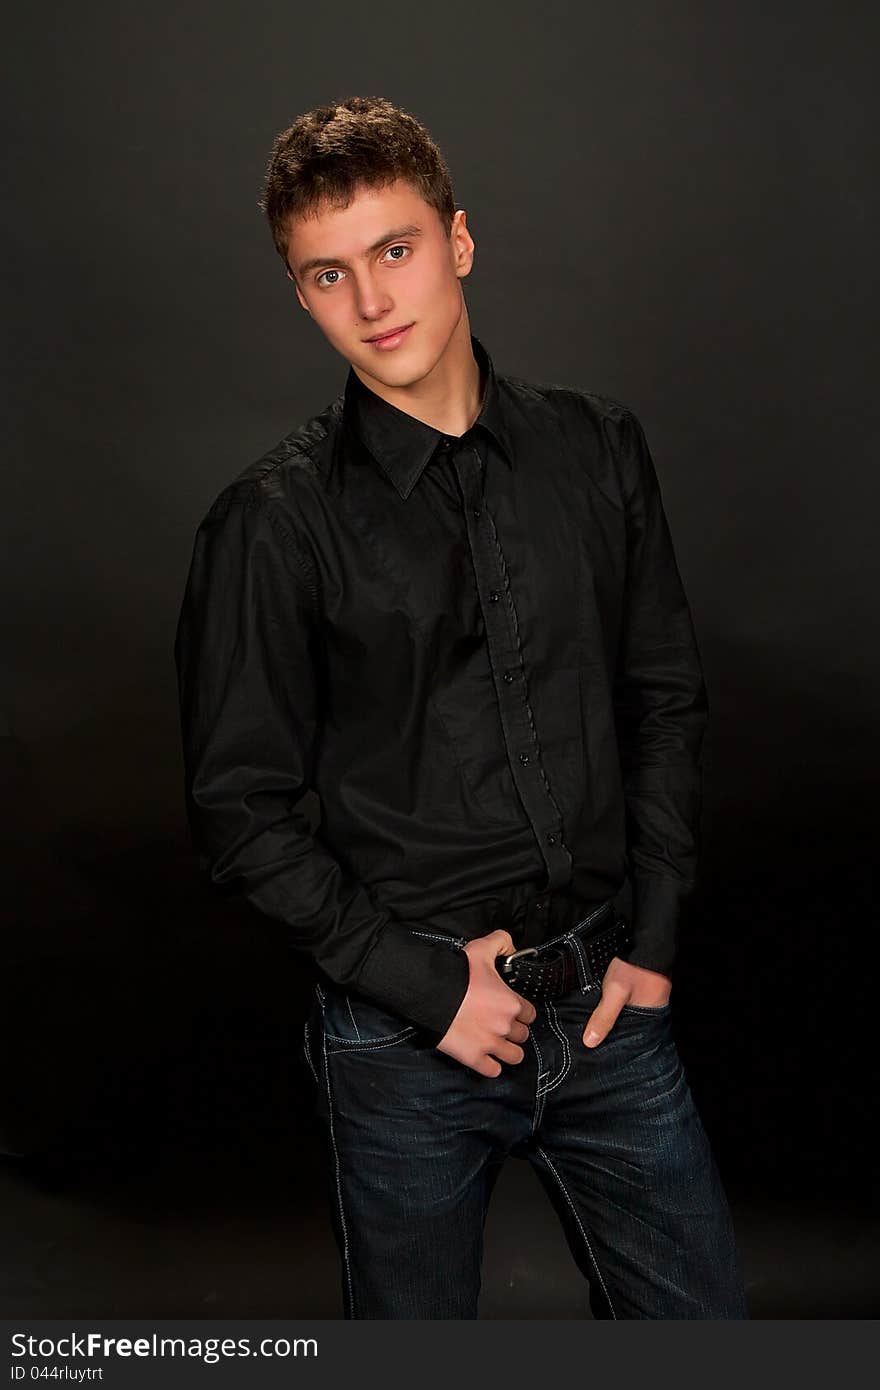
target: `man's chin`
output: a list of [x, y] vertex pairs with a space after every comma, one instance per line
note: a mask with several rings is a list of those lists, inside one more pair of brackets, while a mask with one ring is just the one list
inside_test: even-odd
[[420, 381], [430, 370], [433, 363], [424, 361], [424, 353], [392, 353], [384, 354], [374, 351], [365, 359], [362, 346], [356, 357], [351, 359], [353, 365], [364, 375], [390, 388], [402, 388]]

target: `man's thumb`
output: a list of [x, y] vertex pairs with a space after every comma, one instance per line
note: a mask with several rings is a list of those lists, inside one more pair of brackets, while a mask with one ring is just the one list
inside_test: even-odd
[[505, 955], [511, 954], [515, 950], [515, 946], [511, 935], [506, 930], [498, 929], [488, 935], [485, 939], [487, 943], [491, 943], [492, 956]]
[[615, 1022], [621, 1006], [622, 1001], [617, 1001], [604, 995], [587, 1021], [583, 1036], [583, 1042], [588, 1047], [595, 1047], [605, 1038]]

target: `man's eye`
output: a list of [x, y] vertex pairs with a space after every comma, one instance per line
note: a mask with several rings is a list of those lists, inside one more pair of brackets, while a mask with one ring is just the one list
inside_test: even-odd
[[[338, 277], [345, 273], [337, 269], [330, 269], [319, 273], [315, 278], [315, 282], [318, 286], [325, 287], [331, 287], [339, 281], [334, 279], [324, 284], [322, 284], [326, 276], [331, 276]], [[405, 245], [396, 245], [386, 249], [383, 255], [387, 256], [394, 252], [403, 252], [408, 253], [404, 256], [395, 256], [394, 261], [399, 262], [407, 257], [411, 252], [412, 248]]]

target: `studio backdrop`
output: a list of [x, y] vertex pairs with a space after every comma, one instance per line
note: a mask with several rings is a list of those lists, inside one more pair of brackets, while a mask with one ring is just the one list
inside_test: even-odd
[[[678, 1042], [736, 1210], [757, 1315], [866, 1316], [878, 1301], [867, 1253], [876, 1228], [868, 1134], [875, 1104], [872, 952], [876, 930], [878, 432], [874, 8], [866, 5], [559, 3], [376, 9], [186, 3], [22, 7], [6, 19], [8, 164], [2, 265], [7, 305], [4, 658], [0, 702], [6, 878], [2, 948], [2, 1201], [17, 1212], [4, 1316], [127, 1312], [338, 1315], [336, 1280], [299, 1052], [306, 987], [283, 927], [202, 881], [187, 833], [172, 644], [196, 526], [224, 484], [343, 390], [346, 368], [298, 305], [258, 205], [271, 139], [302, 110], [355, 93], [384, 95], [422, 119], [443, 150], [477, 250], [465, 291], [472, 325], [502, 373], [608, 394], [636, 411], [649, 439], [704, 662], [709, 696], [700, 877], [674, 987]], [[491, 1222], [485, 1306], [541, 1317], [548, 1269], [563, 1258], [538, 1188], [513, 1175], [497, 1200], [524, 1202], [537, 1242], [529, 1259]], [[213, 1274], [186, 1241], [187, 1223], [227, 1252]], [[583, 1317], [575, 1274], [564, 1271], [553, 1288]], [[96, 1266], [85, 1251], [85, 1209], [107, 1256]], [[304, 1187], [315, 1194], [312, 1215], [293, 1196]]]

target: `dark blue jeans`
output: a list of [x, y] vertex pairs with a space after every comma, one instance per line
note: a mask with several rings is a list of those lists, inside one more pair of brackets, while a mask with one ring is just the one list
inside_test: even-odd
[[[342, 1262], [344, 1316], [361, 1319], [476, 1319], [485, 1219], [494, 1182], [507, 1155], [524, 1156], [533, 1165], [560, 1219], [575, 1261], [586, 1280], [595, 1318], [737, 1319], [748, 1318], [740, 1264], [724, 1191], [675, 1046], [669, 1007], [625, 1006], [610, 1034], [593, 1050], [582, 1044], [583, 1027], [600, 994], [595, 986], [539, 1006], [522, 1063], [503, 1065], [499, 1077], [487, 1078], [431, 1047], [417, 1046], [417, 1029], [362, 998], [319, 985], [304, 1034], [304, 1049], [315, 1083], [316, 1110], [327, 1147], [333, 1227]], [[555, 939], [575, 951], [570, 933]], [[458, 950], [464, 940], [445, 938]]]

